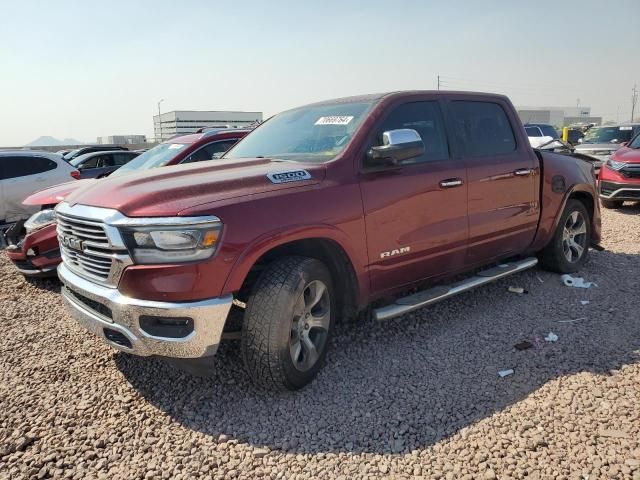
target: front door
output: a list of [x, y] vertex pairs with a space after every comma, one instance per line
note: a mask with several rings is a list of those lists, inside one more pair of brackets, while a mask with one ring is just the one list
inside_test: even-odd
[[420, 101], [401, 104], [392, 108], [376, 129], [370, 146], [381, 145], [382, 132], [398, 129], [414, 129], [420, 134], [425, 146], [424, 154], [399, 165], [375, 168], [365, 162], [360, 181], [366, 227], [371, 286], [373, 294], [381, 294], [390, 289], [459, 269], [464, 263], [468, 232], [466, 170], [463, 162], [452, 158], [440, 104], [433, 97]]
[[493, 259], [524, 251], [534, 238], [539, 217], [538, 186], [540, 179], [537, 158], [521, 131], [515, 131], [513, 125], [519, 125], [519, 120], [508, 115], [514, 109], [501, 100], [489, 101], [466, 100], [461, 95], [452, 97], [448, 104], [455, 134], [462, 149], [468, 176], [468, 197], [469, 243], [467, 253], [467, 265], [489, 262]]

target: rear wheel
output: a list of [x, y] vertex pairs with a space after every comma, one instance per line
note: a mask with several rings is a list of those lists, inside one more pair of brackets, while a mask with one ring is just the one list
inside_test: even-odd
[[601, 199], [601, 203], [604, 208], [609, 209], [616, 209], [621, 208], [624, 202], [620, 200], [609, 200]]
[[559, 273], [572, 273], [578, 271], [587, 259], [591, 236], [591, 230], [590, 217], [583, 203], [574, 199], [569, 199], [551, 241], [539, 254], [539, 259], [543, 268]]
[[315, 377], [324, 362], [331, 334], [335, 309], [333, 303], [333, 285], [330, 273], [326, 266], [318, 260], [304, 257], [287, 257], [275, 261], [269, 265], [258, 279], [248, 300], [241, 334], [241, 351], [246, 368], [255, 383], [276, 390], [295, 390], [303, 387]]

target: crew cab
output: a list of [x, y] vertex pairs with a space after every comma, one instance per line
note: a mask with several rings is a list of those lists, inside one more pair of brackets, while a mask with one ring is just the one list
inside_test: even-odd
[[[82, 188], [93, 188], [96, 179], [83, 179], [73, 182], [68, 182], [42, 190], [26, 198], [23, 203], [30, 206], [38, 206], [40, 210], [32, 215], [24, 224], [26, 234], [23, 239], [9, 246], [7, 253], [9, 258], [23, 275], [33, 277], [56, 276], [56, 268], [61, 261], [53, 209], [57, 204], [73, 191]], [[79, 162], [82, 166], [84, 158], [90, 162], [95, 158], [99, 162], [103, 155], [107, 155], [113, 159], [115, 163], [121, 163], [122, 157], [130, 156], [134, 158], [115, 170], [110, 169], [110, 175], [117, 177], [132, 172], [147, 171], [158, 167], [209, 160], [223, 153], [250, 131], [246, 129], [209, 128], [192, 134], [175, 137], [160, 144], [142, 153], [125, 150], [120, 152], [104, 151], [87, 153], [74, 159], [70, 163]], [[86, 170], [82, 170], [74, 172], [79, 176]], [[101, 165], [97, 163], [89, 165]]]
[[601, 170], [598, 183], [600, 200], [603, 206], [610, 209], [619, 208], [623, 205], [624, 201], [640, 201], [640, 131], [631, 141], [613, 153], [603, 166]]
[[282, 112], [263, 123], [217, 161], [109, 178], [69, 196], [55, 208], [63, 260], [58, 269], [64, 301], [79, 323], [117, 349], [136, 355], [167, 357], [208, 370], [221, 340], [239, 336], [241, 353], [248, 374], [255, 382], [273, 389], [299, 389], [311, 381], [323, 365], [335, 321], [370, 311], [377, 321], [392, 318], [536, 265], [561, 273], [577, 272], [601, 238], [600, 214], [592, 165], [571, 155], [533, 150], [511, 102], [502, 95], [463, 92], [407, 91], [330, 100]]

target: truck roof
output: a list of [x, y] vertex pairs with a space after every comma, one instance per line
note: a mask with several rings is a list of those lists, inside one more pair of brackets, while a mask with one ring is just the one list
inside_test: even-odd
[[505, 99], [509, 98], [504, 95], [492, 93], [467, 91], [432, 90], [405, 90], [403, 91], [394, 91], [361, 95], [337, 98], [312, 103], [304, 106], [327, 105], [333, 104], [376, 101], [385, 98], [409, 97], [419, 95], [455, 95], [476, 96], [484, 98]]

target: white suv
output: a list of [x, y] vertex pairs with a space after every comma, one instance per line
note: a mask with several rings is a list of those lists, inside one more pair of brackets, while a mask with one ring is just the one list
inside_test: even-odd
[[79, 172], [59, 155], [43, 151], [35, 151], [19, 150], [17, 151], [0, 151], [0, 225], [17, 221], [28, 217], [39, 210], [40, 206], [26, 206], [22, 204], [23, 200], [30, 195], [45, 188], [79, 178]]

